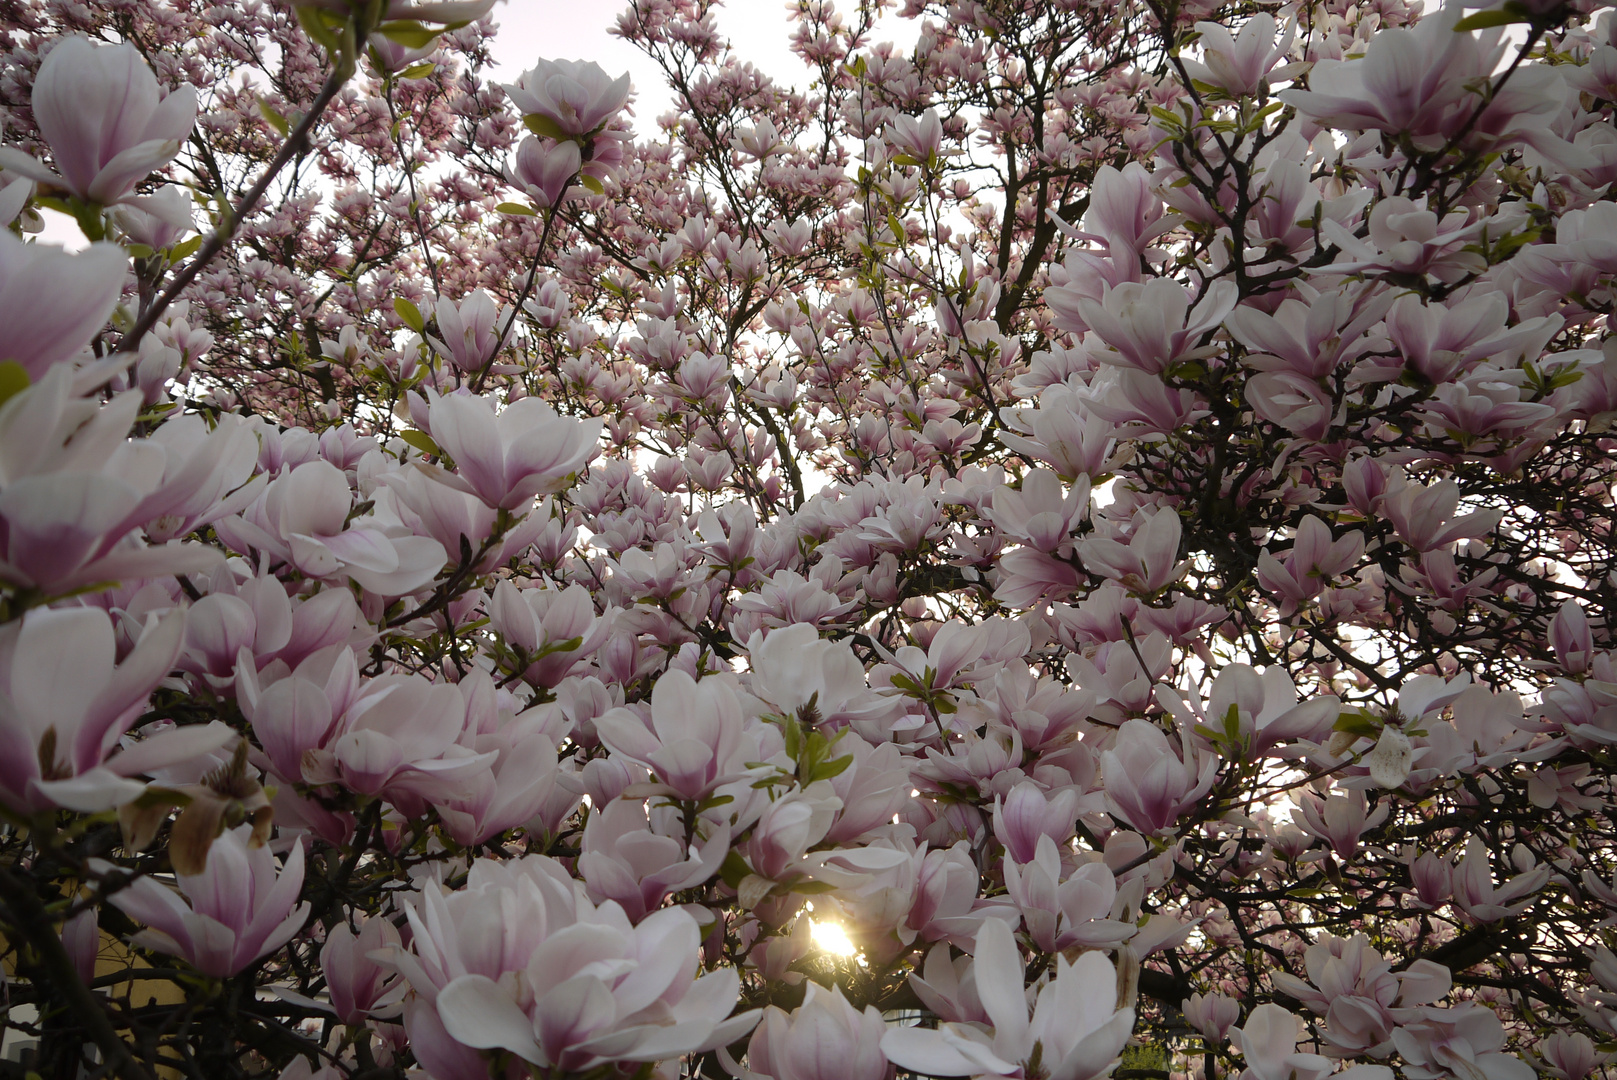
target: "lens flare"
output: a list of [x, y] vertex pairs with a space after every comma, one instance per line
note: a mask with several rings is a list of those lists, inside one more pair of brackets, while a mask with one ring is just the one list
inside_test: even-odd
[[824, 952], [836, 956], [853, 956], [857, 951], [857, 947], [851, 940], [842, 926], [832, 922], [816, 921], [813, 925], [812, 937], [817, 947]]

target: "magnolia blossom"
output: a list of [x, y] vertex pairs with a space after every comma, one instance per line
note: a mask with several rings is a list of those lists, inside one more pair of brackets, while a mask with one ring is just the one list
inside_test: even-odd
[[1203, 52], [1203, 63], [1186, 61], [1186, 68], [1192, 78], [1215, 86], [1233, 98], [1258, 93], [1270, 69], [1287, 54], [1296, 31], [1296, 25], [1288, 21], [1283, 36], [1276, 42], [1277, 24], [1273, 16], [1261, 11], [1248, 20], [1236, 36], [1217, 23], [1201, 22], [1196, 24]]
[[558, 205], [582, 166], [582, 158], [576, 143], [569, 141], [555, 142], [529, 137], [519, 145], [513, 166], [507, 171], [507, 179], [526, 193], [538, 208], [549, 209]]
[[594, 62], [559, 60], [540, 60], [536, 66], [521, 75], [515, 84], [506, 84], [505, 89], [516, 107], [523, 115], [539, 117], [553, 127], [558, 137], [575, 137], [593, 135], [623, 108], [629, 95], [630, 79], [627, 73], [613, 80]]
[[748, 1073], [773, 1080], [890, 1080], [894, 1070], [882, 1053], [882, 1040], [888, 1028], [877, 1008], [867, 1005], [862, 1012], [853, 1008], [836, 986], [828, 991], [814, 982], [807, 982], [803, 1004], [789, 1014], [773, 1006], [766, 1009], [747, 1046]]
[[127, 254], [113, 244], [98, 243], [75, 255], [58, 248], [36, 243], [26, 243], [0, 228], [0, 318], [8, 328], [0, 347], [0, 360], [20, 364], [31, 380], [38, 381], [52, 365], [76, 358], [102, 330], [119, 299], [128, 268]]
[[539, 855], [502, 863], [482, 858], [473, 863], [466, 887], [445, 897], [432, 888], [406, 910], [414, 935], [411, 952], [394, 951], [391, 961], [431, 1007], [433, 1020], [452, 1041], [474, 1049], [506, 1051], [540, 1068], [583, 1072], [610, 1061], [657, 1061], [732, 1043], [757, 1024], [757, 1011], [730, 1016], [739, 990], [739, 977], [731, 967], [700, 975], [699, 931], [695, 920], [681, 908], [662, 908], [634, 927], [613, 901], [596, 908], [558, 865]]
[[1209, 790], [1216, 776], [1217, 761], [1192, 754], [1188, 739], [1182, 741], [1183, 761], [1175, 752], [1159, 727], [1145, 720], [1130, 719], [1119, 730], [1112, 748], [1102, 754], [1102, 767], [1106, 780], [1106, 792], [1109, 809], [1135, 828], [1148, 834], [1170, 830], [1180, 814]]
[[564, 489], [595, 454], [595, 442], [603, 425], [599, 418], [581, 421], [561, 416], [537, 398], [525, 398], [495, 412], [491, 399], [451, 394], [433, 401], [429, 412], [432, 437], [452, 456], [458, 469], [445, 480], [483, 499], [488, 505], [512, 511], [538, 496]]
[[1103, 862], [1089, 862], [1065, 874], [1055, 842], [1048, 836], [1040, 836], [1033, 858], [1019, 863], [1007, 855], [1004, 867], [1006, 888], [1021, 914], [1030, 937], [1039, 948], [1058, 953], [1076, 946], [1088, 948], [1111, 948], [1134, 936], [1138, 928], [1113, 916], [1118, 893], [1115, 876]]
[[394, 596], [410, 594], [432, 579], [446, 561], [446, 551], [435, 539], [407, 534], [401, 526], [393, 526], [376, 513], [350, 518], [354, 497], [342, 470], [322, 459], [301, 463], [269, 484], [258, 499], [239, 516], [219, 523], [218, 531], [235, 550], [271, 552], [312, 578], [350, 579], [371, 592]]
[[169, 672], [179, 654], [184, 635], [184, 614], [177, 611], [156, 622], [121, 663], [115, 663], [117, 644], [113, 624], [104, 611], [84, 608], [37, 608], [0, 628], [0, 800], [13, 810], [25, 814], [60, 806], [82, 812], [106, 811], [140, 796], [147, 785], [132, 778], [210, 753], [235, 740], [234, 732], [222, 724], [177, 727], [120, 748], [120, 738], [145, 710], [148, 695]]
[[652, 771], [669, 793], [681, 799], [700, 800], [743, 773], [752, 740], [745, 735], [739, 703], [729, 685], [714, 677], [697, 682], [684, 672], [673, 669], [658, 679], [651, 696], [649, 725], [628, 709], [615, 709], [595, 720], [601, 741], [612, 750]]
[[397, 976], [371, 955], [375, 953], [387, 953], [400, 946], [401, 938], [393, 924], [386, 918], [372, 917], [364, 921], [357, 934], [344, 923], [331, 930], [320, 953], [320, 959], [333, 1009], [341, 1022], [349, 1024], [361, 1024], [373, 1009], [383, 1005], [398, 987]]
[[1064, 956], [1056, 956], [1056, 976], [1041, 990], [1030, 1016], [1024, 986], [1024, 968], [1009, 926], [996, 919], [986, 919], [978, 933], [972, 965], [977, 993], [990, 1027], [952, 1021], [932, 1030], [909, 1027], [891, 1027], [882, 1040], [881, 1051], [898, 1066], [934, 1076], [1015, 1077], [1032, 1075], [1030, 1062], [1039, 1061], [1050, 1080], [1090, 1080], [1110, 1074], [1133, 1028], [1134, 1009], [1116, 1009], [1116, 982], [1114, 966], [1098, 952], [1086, 952], [1070, 965]]
[[1365, 1064], [1334, 1072], [1331, 1060], [1318, 1054], [1297, 1052], [1297, 1045], [1303, 1034], [1302, 1023], [1298, 1017], [1277, 1005], [1265, 1003], [1253, 1009], [1243, 1026], [1230, 1030], [1230, 1037], [1248, 1065], [1241, 1075], [1244, 1080], [1317, 1080], [1331, 1074], [1342, 1080], [1392, 1080], [1393, 1072], [1384, 1066]]
[[1080, 555], [1086, 565], [1136, 591], [1148, 593], [1159, 591], [1184, 572], [1185, 566], [1177, 560], [1183, 526], [1174, 510], [1163, 508], [1151, 515], [1138, 518], [1136, 528], [1126, 544], [1115, 539], [1101, 537], [1082, 541]]
[[280, 950], [302, 927], [311, 912], [308, 902], [296, 903], [304, 875], [303, 845], [295, 842], [284, 866], [278, 868], [268, 846], [252, 844], [252, 826], [244, 825], [222, 834], [210, 847], [204, 869], [197, 876], [178, 875], [180, 895], [146, 875], [108, 897], [110, 902], [136, 921], [150, 927], [134, 936], [134, 944], [181, 958], [209, 977], [224, 978], [237, 974], [258, 959]]
[[51, 149], [60, 176], [13, 148], [0, 149], [0, 166], [43, 183], [64, 187], [85, 201], [108, 204], [128, 199], [142, 179], [174, 158], [196, 122], [197, 98], [195, 89], [186, 84], [164, 96], [151, 69], [134, 45], [98, 45], [78, 36], [62, 39], [44, 60], [34, 84], [31, 103], [39, 130]]
[[433, 310], [441, 337], [427, 335], [427, 340], [436, 352], [466, 374], [478, 374], [492, 361], [495, 346], [512, 322], [512, 312], [508, 309], [496, 308], [493, 299], [482, 289], [471, 291], [459, 304], [445, 297], [439, 297]]
[[678, 840], [652, 832], [640, 803], [619, 799], [592, 813], [585, 827], [579, 869], [593, 899], [618, 902], [632, 922], [638, 922], [659, 907], [668, 894], [697, 885], [713, 876], [729, 849], [730, 830], [722, 824], [710, 836], [684, 850]]

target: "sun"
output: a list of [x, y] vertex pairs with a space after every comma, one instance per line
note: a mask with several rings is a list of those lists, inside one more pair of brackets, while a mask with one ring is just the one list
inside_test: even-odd
[[814, 921], [813, 926], [812, 937], [819, 949], [828, 954], [841, 957], [853, 956], [857, 951], [857, 947], [848, 936], [846, 930], [839, 924], [827, 921]]

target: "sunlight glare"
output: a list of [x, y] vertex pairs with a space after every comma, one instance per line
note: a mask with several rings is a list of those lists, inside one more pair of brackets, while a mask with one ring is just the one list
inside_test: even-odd
[[841, 925], [831, 922], [815, 921], [812, 934], [815, 943], [823, 952], [836, 956], [852, 956], [858, 950]]

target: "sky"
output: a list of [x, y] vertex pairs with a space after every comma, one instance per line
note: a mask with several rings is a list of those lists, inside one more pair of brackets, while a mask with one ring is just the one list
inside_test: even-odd
[[[500, 28], [493, 48], [500, 65], [499, 77], [512, 78], [534, 65], [536, 58], [595, 61], [612, 76], [627, 71], [636, 91], [636, 129], [643, 135], [654, 134], [656, 117], [670, 108], [672, 99], [655, 64], [635, 47], [608, 32], [628, 3], [615, 0], [506, 0], [493, 11]], [[788, 11], [796, 7], [781, 0], [734, 0], [715, 11], [717, 24], [739, 55], [782, 82], [805, 86], [810, 78], [809, 69], [790, 51]]]
[[[628, 71], [635, 91], [635, 127], [640, 137], [655, 137], [657, 117], [672, 107], [672, 98], [655, 64], [632, 45], [608, 32], [627, 5], [627, 0], [503, 0], [492, 15], [501, 26], [494, 43], [498, 80], [513, 81], [540, 58], [595, 61], [612, 76]], [[797, 5], [780, 0], [731, 0], [715, 10], [716, 23], [740, 57], [785, 83], [806, 87], [812, 76], [809, 68], [792, 53], [788, 45], [792, 26], [787, 16]], [[88, 243], [68, 217], [46, 210], [43, 240], [78, 250]], [[889, 16], [877, 40], [900, 40], [912, 45], [919, 26]]]

